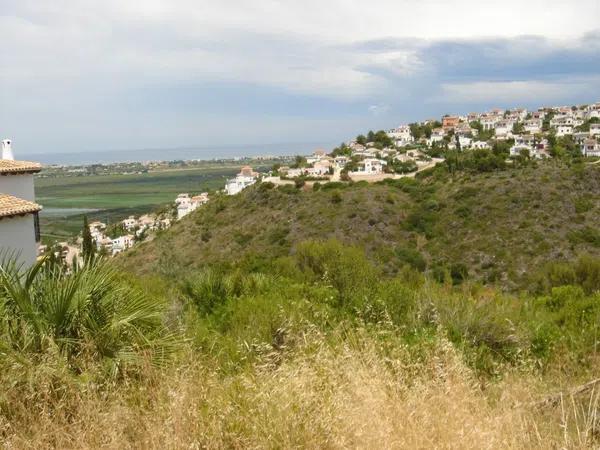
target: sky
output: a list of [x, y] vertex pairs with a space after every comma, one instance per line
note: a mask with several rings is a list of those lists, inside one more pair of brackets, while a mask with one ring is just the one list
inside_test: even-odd
[[588, 103], [600, 100], [600, 0], [459, 1], [347, 0], [0, 0], [0, 138], [11, 137], [16, 153], [89, 152], [146, 148], [340, 142], [367, 130], [385, 128], [450, 113], [464, 113], [495, 108]]

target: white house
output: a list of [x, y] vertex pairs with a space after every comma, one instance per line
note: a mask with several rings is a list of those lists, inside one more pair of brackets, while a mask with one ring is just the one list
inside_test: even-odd
[[592, 157], [599, 157], [600, 155], [600, 145], [596, 140], [592, 139], [586, 139], [581, 146], [581, 150], [583, 155], [585, 156]]
[[480, 120], [483, 130], [488, 130], [495, 129], [497, 123], [501, 120], [499, 116], [493, 115], [489, 115], [484, 117]]
[[0, 162], [0, 252], [3, 256], [10, 255], [15, 256], [18, 264], [31, 265], [37, 260], [37, 244], [39, 240], [39, 225], [38, 212], [43, 208], [34, 201], [34, 183], [33, 174], [41, 170], [40, 164], [32, 162], [14, 160], [10, 140], [4, 140], [1, 144], [2, 152]]
[[524, 130], [529, 133], [535, 134], [536, 133], [540, 133], [542, 130], [542, 120], [538, 119], [529, 119], [531, 120], [526, 120], [524, 123]]
[[503, 120], [496, 123], [495, 128], [495, 133], [498, 138], [508, 138], [512, 137], [512, 129], [515, 122], [511, 120]]
[[487, 142], [483, 141], [474, 141], [473, 143], [472, 141], [471, 148], [474, 149], [489, 149], [491, 148], [489, 144]]
[[136, 220], [134, 216], [129, 216], [128, 218], [123, 220], [122, 222], [122, 226], [129, 231], [133, 231], [138, 225], [138, 221]]
[[312, 155], [307, 157], [306, 160], [308, 164], [313, 164], [319, 161], [326, 156], [326, 152], [322, 149], [318, 149], [314, 151]]
[[570, 112], [567, 114], [563, 114], [554, 116], [550, 121], [550, 126], [556, 128], [557, 128], [562, 125], [567, 125], [574, 126], [576, 125], [575, 120], [572, 114]]
[[199, 195], [191, 197], [187, 194], [179, 194], [175, 202], [177, 206], [177, 221], [194, 211], [200, 206], [208, 203], [209, 199], [208, 193], [204, 192]]
[[386, 161], [373, 158], [366, 158], [359, 163], [358, 170], [354, 172], [351, 172], [351, 174], [362, 175], [369, 174], [374, 175], [383, 173], [383, 166], [388, 164]]
[[434, 144], [432, 143], [444, 141], [443, 140], [444, 136], [445, 136], [445, 132], [443, 128], [436, 128], [432, 130], [431, 136], [428, 141], [429, 146]]
[[124, 235], [126, 236], [121, 236], [112, 240], [112, 254], [114, 255], [122, 252], [132, 247], [134, 243], [134, 236], [130, 235]]
[[563, 123], [565, 124], [560, 124], [556, 126], [556, 136], [563, 136], [568, 135], [573, 133], [573, 126], [569, 124]]
[[250, 166], [244, 166], [236, 177], [227, 181], [225, 188], [227, 195], [236, 195], [244, 189], [256, 183], [259, 175], [258, 173], [254, 172]]
[[590, 136], [593, 136], [600, 135], [600, 123], [592, 123], [594, 124], [590, 124], [590, 128], [589, 132]]
[[586, 111], [584, 115], [585, 120], [589, 120], [593, 118], [600, 118], [600, 110], [596, 109], [591, 109], [587, 111]]
[[334, 163], [335, 167], [339, 169], [343, 169], [348, 162], [349, 162], [349, 158], [347, 156], [341, 155], [340, 156], [336, 156], [334, 159]]
[[473, 139], [467, 136], [460, 135], [459, 137], [458, 135], [458, 139], [461, 150], [462, 149], [470, 148], [473, 141]]
[[510, 110], [510, 115], [515, 117], [519, 120], [523, 120], [527, 117], [528, 113], [527, 109], [521, 108], [515, 108]]
[[406, 146], [414, 141], [409, 125], [402, 125], [394, 129], [388, 130], [387, 134], [390, 138], [394, 140], [396, 146]]

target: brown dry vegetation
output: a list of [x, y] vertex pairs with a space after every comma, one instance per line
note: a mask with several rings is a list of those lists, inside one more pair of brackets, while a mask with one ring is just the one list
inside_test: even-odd
[[598, 425], [596, 415], [599, 395], [593, 393], [581, 398], [565, 398], [555, 409], [539, 410], [527, 402], [535, 399], [540, 380], [533, 376], [510, 377], [498, 385], [482, 386], [447, 339], [438, 338], [433, 341], [426, 357], [418, 361], [405, 349], [397, 349], [396, 358], [382, 359], [378, 341], [359, 330], [336, 345], [327, 344], [319, 334], [304, 336], [305, 343], [280, 364], [273, 364], [272, 355], [267, 355], [249, 371], [235, 376], [220, 376], [209, 361], [198, 361], [192, 354], [176, 368], [146, 373], [144, 379], [121, 383], [107, 394], [93, 389], [72, 386], [62, 394], [59, 402], [48, 399], [48, 408], [29, 410], [26, 398], [20, 399], [22, 407], [17, 420], [2, 422], [4, 448], [352, 448], [453, 448], [470, 449], [493, 448], [588, 448], [597, 442]]

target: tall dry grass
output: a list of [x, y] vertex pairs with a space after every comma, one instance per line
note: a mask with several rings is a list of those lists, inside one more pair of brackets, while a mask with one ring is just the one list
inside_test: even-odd
[[280, 349], [265, 354], [259, 363], [240, 373], [225, 375], [219, 372], [215, 363], [192, 352], [174, 368], [160, 369], [149, 366], [143, 379], [129, 380], [110, 386], [96, 386], [91, 383], [51, 384], [49, 374], [40, 374], [40, 384], [35, 404], [47, 406], [30, 409], [26, 391], [7, 399], [12, 406], [11, 415], [3, 414], [0, 426], [3, 448], [187, 448], [461, 448], [588, 448], [598, 444], [597, 425], [598, 396], [593, 393], [584, 399], [565, 398], [557, 407], [540, 410], [529, 403], [539, 397], [540, 382], [534, 378], [510, 377], [497, 385], [482, 386], [454, 347], [442, 337], [435, 339], [424, 354], [416, 355], [401, 346], [386, 348], [386, 340], [363, 330], [341, 333], [334, 339], [315, 333], [302, 336], [303, 344], [291, 351]]

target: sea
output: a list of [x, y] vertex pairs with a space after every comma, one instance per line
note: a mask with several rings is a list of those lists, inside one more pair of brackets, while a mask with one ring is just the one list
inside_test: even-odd
[[317, 148], [329, 149], [337, 145], [333, 143], [311, 142], [306, 143], [269, 144], [261, 145], [180, 147], [176, 148], [158, 148], [123, 150], [90, 151], [72, 152], [59, 152], [22, 154], [18, 155], [19, 159], [35, 161], [48, 165], [76, 165], [105, 164], [130, 162], [189, 160], [201, 160], [224, 159], [248, 157], [270, 156], [305, 155], [311, 154]]

